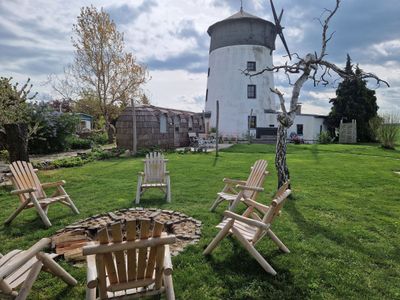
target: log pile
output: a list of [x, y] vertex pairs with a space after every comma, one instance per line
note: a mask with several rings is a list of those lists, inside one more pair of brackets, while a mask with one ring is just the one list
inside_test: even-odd
[[151, 220], [152, 224], [156, 221], [160, 222], [164, 224], [164, 229], [167, 233], [176, 235], [177, 239], [177, 243], [170, 246], [171, 255], [176, 255], [184, 249], [187, 245], [197, 243], [201, 235], [201, 222], [182, 213], [169, 210], [163, 210], [152, 208], [145, 209], [140, 207], [123, 209], [117, 211], [100, 214], [78, 221], [56, 232], [52, 239], [52, 246], [55, 252], [64, 256], [66, 260], [75, 262], [86, 259], [82, 255], [82, 248], [88, 241], [97, 241], [97, 234], [98, 230], [104, 227], [109, 226], [114, 223], [119, 222], [123, 224], [122, 228], [124, 229], [125, 220], [134, 219], [142, 219], [146, 218]]

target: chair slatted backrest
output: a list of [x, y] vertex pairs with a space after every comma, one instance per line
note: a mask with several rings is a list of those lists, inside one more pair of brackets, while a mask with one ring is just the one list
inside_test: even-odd
[[[263, 217], [261, 221], [265, 224], [272, 224], [275, 218], [280, 212], [289, 195], [291, 194], [291, 190], [289, 188], [288, 190], [289, 182], [287, 182], [281, 186], [275, 195], [267, 211]], [[259, 239], [265, 234], [265, 230], [260, 228], [256, 231], [252, 241], [255, 242]]]
[[[268, 164], [266, 160], [257, 160], [254, 164], [252, 168], [248, 178], [246, 182], [246, 186], [261, 187], [262, 187], [266, 176], [266, 172], [267, 166]], [[246, 190], [243, 192], [245, 198], [248, 198], [253, 199], [257, 193], [256, 191]]]
[[[42, 187], [38, 177], [35, 172], [33, 168], [32, 164], [24, 161], [16, 161], [9, 165], [12, 175], [12, 181], [16, 189], [21, 189], [36, 188], [35, 195], [38, 199], [45, 198], [46, 195]], [[29, 198], [29, 193], [25, 193], [20, 195], [21, 202], [23, 202]]]
[[167, 160], [165, 160], [164, 155], [158, 152], [152, 152], [146, 155], [146, 159], [144, 161], [144, 183], [162, 183], [165, 181], [166, 165]]
[[[126, 223], [126, 241], [123, 241], [123, 236], [120, 223], [111, 224], [111, 239], [106, 228], [101, 229], [98, 233], [99, 244], [93, 247], [101, 247], [106, 245], [106, 249], [110, 248], [110, 251], [102, 251], [96, 254], [95, 258], [98, 277], [98, 286], [101, 298], [107, 298], [107, 292], [115, 292], [135, 288], [146, 287], [154, 283], [154, 289], [159, 290], [162, 286], [162, 279], [164, 262], [165, 244], [172, 243], [171, 238], [162, 233], [164, 227], [163, 223], [155, 222], [152, 231], [150, 228], [151, 223], [150, 219], [140, 219], [140, 226], [139, 239], [136, 240], [138, 220], [128, 220]], [[156, 241], [151, 246], [139, 244], [145, 240], [151, 242]], [[119, 243], [121, 247], [117, 251], [112, 251]], [[169, 238], [169, 242], [165, 241]], [[85, 247], [83, 253], [85, 255]], [[150, 238], [155, 240], [151, 241]]]

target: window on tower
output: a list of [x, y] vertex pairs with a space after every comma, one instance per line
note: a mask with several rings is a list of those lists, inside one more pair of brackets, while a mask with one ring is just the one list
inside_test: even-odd
[[256, 85], [248, 85], [247, 88], [247, 96], [249, 99], [253, 99], [256, 98]]
[[249, 128], [255, 129], [257, 127], [256, 116], [248, 116], [248, 121], [249, 125], [248, 123]]
[[207, 103], [208, 99], [208, 88], [206, 91], [206, 95], [205, 100]]
[[303, 124], [297, 124], [297, 134], [299, 135], [303, 135]]
[[256, 71], [256, 62], [254, 61], [248, 61], [247, 64], [247, 71]]
[[210, 75], [210, 68], [208, 68], [208, 78]]

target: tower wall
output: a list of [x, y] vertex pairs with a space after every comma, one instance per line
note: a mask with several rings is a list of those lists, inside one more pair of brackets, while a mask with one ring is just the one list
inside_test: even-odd
[[[205, 106], [205, 112], [211, 112], [211, 118], [208, 120], [209, 124], [209, 128], [216, 126], [216, 101], [219, 100], [220, 111], [219, 128], [221, 135], [242, 137], [247, 134], [248, 126], [248, 117], [253, 108], [253, 116], [256, 116], [257, 127], [269, 127], [270, 124], [276, 124], [275, 115], [271, 114], [267, 115], [265, 110], [276, 110], [274, 96], [269, 89], [274, 86], [273, 74], [269, 72], [251, 78], [243, 74], [242, 70], [246, 70], [248, 61], [256, 62], [256, 72], [267, 66], [272, 66], [272, 59], [271, 50], [265, 46], [253, 45], [232, 45], [230, 46], [217, 48], [212, 51], [209, 56], [209, 65], [210, 71], [207, 83], [207, 100]], [[256, 99], [249, 99], [247, 93], [247, 85], [256, 85]]]

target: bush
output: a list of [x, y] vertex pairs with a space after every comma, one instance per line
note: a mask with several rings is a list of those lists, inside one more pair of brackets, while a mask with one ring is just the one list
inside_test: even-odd
[[94, 144], [100, 145], [104, 145], [108, 143], [108, 137], [106, 133], [104, 132], [95, 132], [88, 137], [88, 138], [93, 141]]
[[42, 154], [67, 151], [69, 146], [68, 140], [75, 132], [80, 119], [74, 114], [54, 112], [49, 109], [45, 103], [32, 105], [30, 112], [30, 124], [31, 132], [28, 143], [29, 153], [38, 154]]
[[398, 115], [394, 114], [386, 114], [371, 120], [370, 125], [375, 135], [380, 142], [382, 147], [388, 149], [395, 149], [395, 143], [396, 143], [399, 131], [399, 121], [400, 119]]
[[70, 149], [89, 149], [91, 148], [93, 143], [92, 140], [88, 139], [83, 139], [76, 136], [70, 136], [72, 137], [68, 137], [67, 141]]
[[7, 163], [9, 162], [9, 155], [7, 150], [1, 150], [0, 153], [0, 161], [3, 161]]
[[321, 144], [328, 144], [332, 142], [332, 139], [329, 132], [327, 131], [322, 131], [318, 136], [318, 143]]

